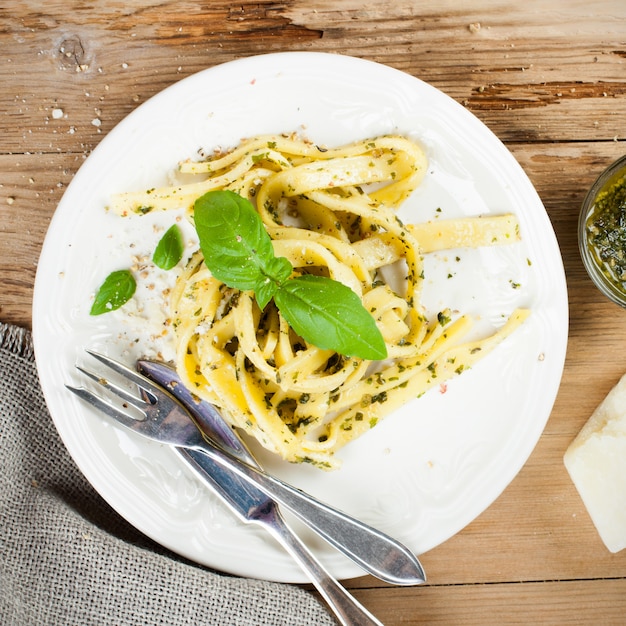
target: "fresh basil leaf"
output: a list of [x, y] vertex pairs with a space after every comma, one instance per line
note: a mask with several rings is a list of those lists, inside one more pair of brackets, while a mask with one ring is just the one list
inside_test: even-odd
[[274, 296], [278, 288], [278, 284], [268, 278], [263, 282], [256, 285], [255, 292], [255, 296], [260, 309], [263, 310]]
[[268, 275], [271, 277], [280, 285], [290, 277], [293, 271], [293, 267], [288, 259], [284, 257], [274, 257], [270, 260], [268, 260], [267, 267]]
[[156, 246], [153, 256], [154, 263], [160, 268], [166, 270], [171, 269], [177, 265], [181, 259], [183, 254], [183, 238], [179, 227], [175, 223], [166, 231]]
[[360, 299], [351, 289], [339, 282], [328, 278], [311, 275], [303, 275], [284, 282], [274, 295], [274, 299], [281, 313], [295, 332], [308, 342], [322, 349], [330, 349], [347, 356], [355, 356], [370, 360], [378, 360], [386, 358], [387, 352], [384, 340], [372, 316], [364, 307]]
[[97, 291], [93, 304], [90, 311], [90, 315], [98, 315], [118, 309], [132, 297], [136, 289], [136, 282], [132, 274], [127, 270], [118, 270], [109, 274]]
[[248, 200], [231, 191], [211, 191], [196, 200], [194, 204], [194, 220], [205, 262], [214, 277], [231, 287], [243, 290], [254, 290], [270, 281], [279, 284], [287, 278], [291, 272], [291, 266], [287, 259], [277, 262], [271, 240], [259, 215]]

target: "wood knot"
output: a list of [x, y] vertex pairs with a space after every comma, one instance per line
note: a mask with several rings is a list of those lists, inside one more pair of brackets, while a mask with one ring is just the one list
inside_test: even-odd
[[82, 72], [89, 69], [89, 63], [88, 52], [79, 35], [70, 35], [63, 38], [58, 46], [57, 55], [62, 69], [67, 69], [78, 72]]

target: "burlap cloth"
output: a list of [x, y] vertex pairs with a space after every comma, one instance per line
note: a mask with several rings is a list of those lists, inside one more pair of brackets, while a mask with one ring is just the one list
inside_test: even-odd
[[5, 626], [64, 626], [189, 625], [328, 626], [336, 624], [323, 605], [308, 591], [299, 587], [222, 575], [183, 560], [157, 545], [131, 526], [107, 505], [78, 471], [56, 432], [42, 396], [35, 367], [31, 333], [21, 328], [0, 323], [0, 625]]

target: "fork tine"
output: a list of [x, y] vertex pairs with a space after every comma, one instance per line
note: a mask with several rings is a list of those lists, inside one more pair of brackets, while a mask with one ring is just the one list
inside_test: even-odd
[[131, 428], [140, 421], [128, 415], [115, 406], [107, 402], [97, 395], [90, 391], [82, 387], [74, 387], [69, 385], [65, 385], [67, 389], [71, 391], [79, 397], [106, 415], [113, 418], [126, 426]]
[[126, 402], [131, 404], [139, 408], [149, 403], [143, 399], [138, 397], [134, 394], [113, 383], [108, 379], [85, 368], [79, 365], [74, 366], [82, 373], [92, 380], [96, 382], [116, 395]]
[[119, 362], [107, 356], [89, 349], [84, 350], [89, 354], [114, 371], [121, 375], [135, 384], [148, 394], [150, 402], [157, 403], [157, 394], [161, 392], [149, 379], [138, 372]]

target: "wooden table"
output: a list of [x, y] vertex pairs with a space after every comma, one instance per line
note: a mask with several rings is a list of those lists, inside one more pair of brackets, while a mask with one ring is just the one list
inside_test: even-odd
[[366, 576], [347, 583], [357, 597], [389, 626], [404, 624], [626, 624], [626, 551], [613, 555], [604, 548], [564, 467], [562, 454], [599, 402], [625, 371], [626, 313], [603, 297], [590, 283], [579, 258], [576, 235], [578, 211], [585, 192], [602, 169], [626, 150], [626, 4], [621, 0], [490, 0], [421, 2], [402, 0], [260, 0], [234, 4], [229, 0], [199, 2], [181, 0], [101, 2], [6, 0], [0, 10], [0, 146], [0, 321], [30, 326], [33, 283], [40, 250], [51, 215], [73, 175], [94, 147], [125, 116], [151, 96], [185, 76], [222, 62], [259, 53], [300, 50], [342, 53], [385, 63], [425, 80], [463, 104], [493, 130], [521, 163], [541, 196], [556, 232], [566, 269], [571, 316], [568, 355], [559, 395], [544, 433], [527, 464], [498, 500], [459, 534], [422, 557], [430, 582], [420, 588], [392, 588]]

